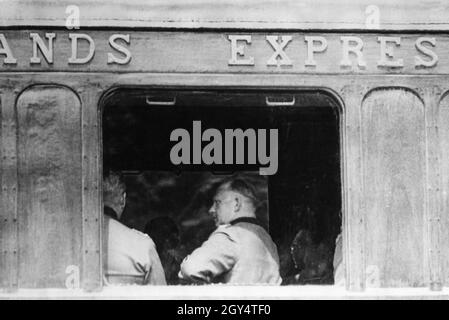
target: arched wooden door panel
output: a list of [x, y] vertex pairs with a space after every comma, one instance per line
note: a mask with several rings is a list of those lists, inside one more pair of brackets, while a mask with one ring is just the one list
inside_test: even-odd
[[18, 130], [18, 159], [19, 187], [18, 210], [19, 236], [19, 288], [52, 287], [64, 287], [67, 275], [66, 270], [68, 266], [75, 266], [68, 269], [73, 271], [81, 267], [82, 251], [81, 148], [81, 104], [76, 94], [67, 88], [54, 85], [39, 85], [26, 89], [17, 99]]
[[440, 142], [439, 146], [440, 152], [439, 152], [441, 168], [442, 196], [442, 204], [440, 214], [440, 228], [439, 233], [441, 238], [439, 242], [443, 280], [443, 285], [448, 286], [449, 284], [449, 204], [449, 95], [446, 94], [440, 103], [439, 107], [438, 122], [439, 142]]
[[425, 120], [423, 104], [417, 96], [410, 92], [402, 89], [381, 89], [371, 92], [365, 99], [362, 106], [363, 170], [366, 223], [365, 236], [366, 254], [365, 259], [367, 287], [408, 287], [425, 286], [427, 277], [424, 246], [425, 238], [425, 143]]

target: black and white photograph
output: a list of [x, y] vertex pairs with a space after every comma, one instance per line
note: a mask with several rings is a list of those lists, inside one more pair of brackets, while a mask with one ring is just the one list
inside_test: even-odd
[[[449, 300], [449, 0], [0, 0], [0, 300], [183, 300], [173, 312], [179, 316], [194, 315], [204, 319], [216, 313], [232, 318], [241, 315], [268, 316], [274, 307], [264, 300]], [[221, 300], [220, 308], [196, 307], [188, 301]], [[226, 304], [227, 300], [239, 300], [242, 304]], [[244, 304], [249, 298], [258, 304]]]

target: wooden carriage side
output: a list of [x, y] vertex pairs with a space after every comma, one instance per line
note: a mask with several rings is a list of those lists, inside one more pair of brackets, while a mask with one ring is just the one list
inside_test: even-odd
[[[333, 16], [318, 16], [289, 2], [276, 12], [285, 14], [285, 21], [276, 21], [272, 15], [254, 15], [245, 20], [241, 15], [241, 8], [254, 2], [249, 1], [226, 12], [237, 16], [229, 20], [218, 18], [216, 10], [196, 12], [187, 5], [178, 5], [180, 9], [172, 20], [166, 7], [159, 6], [159, 20], [155, 7], [140, 1], [133, 1], [130, 7], [135, 19], [116, 17], [116, 22], [98, 20], [96, 14], [109, 5], [105, 3], [95, 4], [79, 30], [67, 30], [60, 15], [68, 3], [56, 4], [50, 1], [44, 5], [50, 10], [47, 21], [32, 16], [32, 10], [22, 10], [18, 19], [2, 19], [2, 47], [9, 46], [17, 63], [6, 63], [7, 51], [0, 54], [3, 63], [0, 70], [0, 181], [1, 187], [0, 208], [0, 287], [8, 291], [34, 288], [80, 288], [98, 291], [102, 286], [102, 255], [101, 232], [102, 213], [101, 182], [102, 159], [101, 120], [104, 99], [117, 88], [180, 88], [185, 89], [232, 88], [311, 90], [326, 92], [339, 104], [344, 248], [346, 288], [351, 291], [367, 291], [370, 287], [391, 288], [417, 287], [444, 290], [449, 280], [449, 249], [447, 245], [449, 164], [447, 119], [449, 80], [448, 42], [445, 36], [449, 27], [441, 15], [448, 10], [443, 4], [439, 11], [424, 2], [408, 9], [411, 15], [401, 15], [405, 21], [394, 21], [395, 14], [386, 15], [380, 29], [365, 29], [365, 12], [368, 2], [350, 6], [350, 16], [361, 17], [346, 25]], [[70, 34], [88, 35], [95, 43], [95, 52], [90, 60], [77, 64], [69, 63], [73, 50]], [[356, 56], [351, 53], [349, 67], [341, 64], [344, 37], [356, 37], [363, 40], [365, 67], [360, 67]], [[380, 37], [388, 37], [398, 57], [403, 59], [403, 66], [379, 66]], [[282, 36], [291, 37], [291, 42], [284, 48], [292, 63], [271, 65], [267, 62], [275, 51], [267, 36], [282, 42]], [[327, 49], [314, 53], [317, 66], [307, 66], [307, 36], [326, 38]], [[53, 62], [49, 62], [40, 49], [34, 53], [30, 33], [37, 33], [47, 47], [54, 32]], [[254, 63], [232, 65], [232, 34], [246, 40], [238, 42], [245, 50], [238, 58], [253, 57]], [[428, 62], [433, 56], [417, 49], [418, 38], [430, 39], [424, 45], [438, 55], [438, 63], [426, 67], [416, 65], [416, 56]], [[117, 42], [133, 56], [126, 63], [107, 63], [110, 55], [123, 62], [127, 52], [115, 50], [111, 44], [113, 35], [121, 35]], [[78, 58], [89, 55], [88, 39], [79, 42]], [[386, 1], [379, 1], [379, 9], [406, 10], [398, 4], [389, 7]], [[433, 23], [425, 22], [423, 12], [438, 12]], [[308, 12], [311, 17], [308, 24], [286, 11], [302, 15]], [[3, 12], [17, 12], [11, 1]], [[151, 12], [151, 17], [143, 20], [142, 11]], [[32, 63], [30, 57], [40, 56], [40, 63]], [[401, 37], [399, 45], [391, 39]], [[322, 4], [336, 10], [334, 4]]]

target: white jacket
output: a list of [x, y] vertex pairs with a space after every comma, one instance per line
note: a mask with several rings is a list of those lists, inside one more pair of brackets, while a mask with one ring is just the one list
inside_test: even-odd
[[165, 285], [166, 283], [164, 271], [154, 243], [149, 236], [136, 230], [127, 227], [109, 216], [104, 215], [104, 239], [105, 263], [106, 267], [105, 274], [105, 280], [106, 284], [127, 284], [150, 285]]
[[180, 278], [187, 279], [195, 282], [216, 283], [218, 282], [230, 284], [264, 284], [279, 285], [282, 280], [279, 273], [279, 259], [277, 249], [270, 236], [262, 227], [253, 223], [243, 222], [239, 222], [233, 225], [224, 225], [219, 227], [212, 233], [207, 241], [185, 258], [181, 265], [179, 274]]

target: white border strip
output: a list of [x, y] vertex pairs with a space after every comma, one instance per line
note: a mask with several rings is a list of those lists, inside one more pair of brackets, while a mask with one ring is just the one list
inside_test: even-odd
[[130, 299], [173, 300], [184, 299], [188, 300], [199, 299], [239, 300], [254, 299], [287, 300], [314, 299], [426, 299], [449, 299], [449, 287], [444, 288], [440, 291], [431, 291], [427, 288], [369, 288], [363, 292], [351, 292], [342, 287], [330, 286], [283, 286], [279, 287], [269, 286], [244, 286], [210, 285], [208, 286], [125, 286], [105, 287], [99, 292], [85, 292], [81, 290], [53, 289], [21, 289], [14, 293], [0, 293], [0, 299], [114, 299]]

